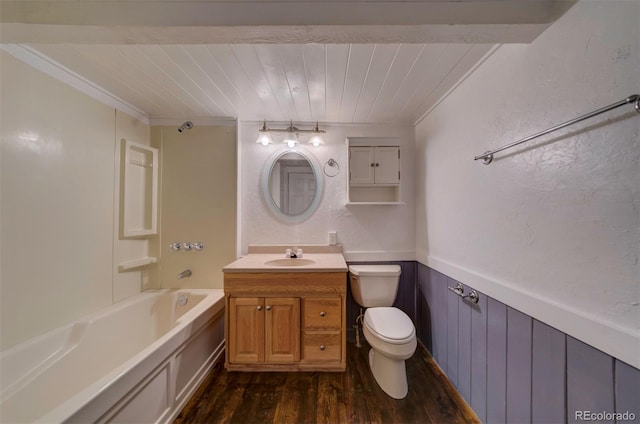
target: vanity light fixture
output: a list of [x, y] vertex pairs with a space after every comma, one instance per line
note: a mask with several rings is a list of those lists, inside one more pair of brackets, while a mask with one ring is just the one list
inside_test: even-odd
[[267, 146], [273, 142], [270, 134], [269, 130], [266, 125], [266, 121], [263, 122], [263, 126], [262, 128], [258, 130], [258, 139], [257, 137], [256, 143], [262, 144], [263, 146]]
[[295, 146], [298, 142], [296, 133], [294, 131], [292, 122], [286, 132], [283, 142], [284, 143], [290, 148], [294, 148]]
[[316, 122], [316, 126], [315, 127], [312, 131], [313, 131], [313, 134], [309, 141], [309, 144], [311, 144], [315, 147], [318, 147], [324, 143], [323, 136], [322, 138], [321, 133], [323, 133], [326, 131], [320, 131], [318, 127], [318, 122]]
[[311, 137], [309, 143], [316, 147], [324, 144], [324, 141], [321, 136], [327, 131], [319, 129], [318, 122], [316, 122], [314, 129], [302, 129], [293, 125], [292, 121], [290, 121], [290, 125], [286, 128], [269, 128], [266, 123], [266, 121], [263, 121], [263, 126], [258, 131], [258, 136], [256, 143], [266, 146], [272, 143], [271, 133], [280, 134], [284, 134], [283, 143], [287, 144], [290, 149], [300, 142], [298, 139], [301, 133], [302, 135], [311, 134]]

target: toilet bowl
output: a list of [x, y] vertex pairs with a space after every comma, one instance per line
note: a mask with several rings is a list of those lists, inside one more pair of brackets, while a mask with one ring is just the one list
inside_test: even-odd
[[399, 309], [392, 307], [377, 307], [366, 310], [363, 322], [363, 333], [371, 348], [369, 355], [369, 364], [378, 385], [392, 398], [399, 399], [406, 397], [408, 390], [405, 361], [414, 354], [417, 344], [415, 329], [409, 317]]
[[401, 269], [396, 265], [354, 265], [349, 267], [351, 282], [351, 290], [355, 301], [361, 306], [367, 308], [364, 315], [362, 328], [364, 336], [371, 347], [369, 354], [369, 365], [375, 380], [384, 392], [392, 398], [399, 399], [406, 397], [408, 390], [405, 361], [413, 355], [417, 346], [415, 328], [410, 318], [401, 310], [391, 306], [395, 300]]

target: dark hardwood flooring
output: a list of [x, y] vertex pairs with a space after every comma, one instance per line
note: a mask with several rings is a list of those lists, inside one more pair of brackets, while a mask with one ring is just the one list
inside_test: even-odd
[[345, 373], [317, 372], [226, 372], [223, 361], [219, 361], [175, 420], [173, 424], [247, 423], [479, 423], [478, 418], [451, 385], [423, 346], [419, 344], [415, 354], [406, 362], [409, 384], [409, 393], [405, 399], [395, 400], [388, 396], [379, 388], [368, 367], [368, 346], [365, 341], [360, 349], [350, 342], [347, 348], [347, 369]]

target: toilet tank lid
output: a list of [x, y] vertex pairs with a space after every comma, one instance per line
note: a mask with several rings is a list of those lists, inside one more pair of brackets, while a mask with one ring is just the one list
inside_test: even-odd
[[399, 265], [350, 265], [349, 268], [350, 273], [357, 276], [397, 276], [401, 274], [401, 269]]

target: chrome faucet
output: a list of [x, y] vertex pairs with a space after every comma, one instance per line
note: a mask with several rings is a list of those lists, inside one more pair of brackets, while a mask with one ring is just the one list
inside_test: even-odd
[[178, 279], [182, 279], [188, 277], [189, 277], [192, 275], [192, 271], [189, 269], [187, 269], [178, 274], [177, 280]]
[[285, 257], [288, 258], [302, 258], [303, 252], [303, 250], [299, 248], [295, 249], [286, 249], [285, 253]]

